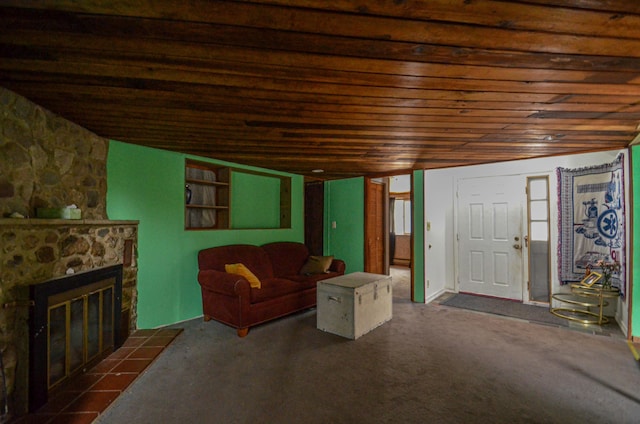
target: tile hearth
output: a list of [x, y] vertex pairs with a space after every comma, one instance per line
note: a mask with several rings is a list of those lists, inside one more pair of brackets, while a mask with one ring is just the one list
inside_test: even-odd
[[94, 421], [164, 350], [182, 330], [178, 329], [153, 329], [149, 330], [139, 330], [130, 335], [121, 348], [111, 354], [84, 374], [78, 377], [72, 382], [49, 400], [45, 405], [35, 412], [11, 421], [12, 424], [88, 424]]

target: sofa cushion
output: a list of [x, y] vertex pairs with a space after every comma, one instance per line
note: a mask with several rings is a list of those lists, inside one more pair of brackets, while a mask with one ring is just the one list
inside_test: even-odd
[[309, 255], [309, 251], [304, 244], [295, 242], [276, 242], [262, 245], [262, 247], [270, 258], [273, 269], [273, 275], [276, 277], [282, 277], [286, 275], [298, 274], [300, 270], [306, 261]]
[[309, 256], [306, 262], [302, 267], [299, 273], [305, 275], [322, 274], [328, 272], [330, 266], [333, 260], [333, 256]]
[[[251, 303], [257, 303], [266, 301], [284, 296], [288, 294], [300, 292], [302, 287], [297, 283], [290, 280], [279, 278], [269, 278], [261, 281], [261, 290], [251, 289]], [[315, 287], [315, 283], [311, 287]]]
[[242, 263], [261, 281], [274, 276], [269, 257], [265, 251], [261, 247], [250, 245], [239, 244], [237, 245], [232, 245], [215, 247], [201, 250], [198, 255], [199, 270], [210, 269], [226, 272], [225, 267], [226, 264]]
[[244, 264], [240, 263], [234, 264], [226, 264], [225, 269], [227, 273], [236, 274], [241, 276], [245, 278], [249, 282], [251, 287], [259, 289], [261, 288], [261, 282]]

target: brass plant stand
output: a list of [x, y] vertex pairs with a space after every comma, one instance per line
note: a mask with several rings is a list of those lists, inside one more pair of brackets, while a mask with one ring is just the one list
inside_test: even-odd
[[571, 285], [571, 293], [556, 293], [552, 295], [552, 298], [558, 301], [570, 305], [579, 306], [583, 309], [568, 307], [558, 307], [549, 309], [551, 313], [561, 318], [585, 324], [596, 324], [600, 325], [609, 323], [609, 319], [603, 315], [603, 309], [610, 303], [605, 299], [611, 299], [619, 297], [620, 292], [616, 287], [605, 288], [599, 284], [587, 286], [577, 283]]

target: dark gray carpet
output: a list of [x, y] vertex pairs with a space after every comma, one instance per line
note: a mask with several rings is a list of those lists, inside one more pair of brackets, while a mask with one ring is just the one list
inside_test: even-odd
[[394, 297], [393, 319], [355, 341], [316, 330], [316, 310], [311, 310], [252, 328], [246, 338], [237, 338], [235, 330], [214, 321], [205, 322], [200, 318], [178, 324], [184, 331], [142, 375], [97, 419], [96, 424], [134, 423], [138, 424], [299, 423], [311, 424], [394, 423], [536, 424], [575, 423], [637, 423], [640, 416], [640, 371], [624, 339], [588, 334], [563, 327], [538, 324], [434, 304], [409, 303]]
[[569, 321], [558, 317], [550, 313], [549, 308], [532, 305], [529, 305], [514, 301], [460, 293], [459, 292], [440, 304], [444, 305], [466, 309], [521, 319], [533, 322], [564, 326], [569, 326]]

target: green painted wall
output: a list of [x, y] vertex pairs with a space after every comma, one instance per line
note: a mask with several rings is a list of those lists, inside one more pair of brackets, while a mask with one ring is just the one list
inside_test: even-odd
[[[631, 291], [632, 295], [631, 302], [632, 307], [630, 312], [631, 322], [631, 333], [633, 337], [640, 337], [640, 289], [635, 289], [633, 283], [640, 280], [640, 249], [635, 250], [634, 240], [640, 240], [640, 208], [630, 207], [633, 211], [632, 216], [632, 225], [633, 233], [631, 239], [632, 264], [631, 277]], [[633, 146], [631, 149], [631, 166], [632, 170], [631, 174], [633, 179], [632, 188], [633, 186], [633, 200], [640, 200], [640, 146]]]
[[[325, 182], [325, 210], [324, 229], [325, 233], [324, 244], [325, 255], [331, 255], [346, 262], [346, 272], [360, 272], [364, 270], [364, 177], [331, 181]], [[333, 228], [333, 221], [336, 228]]]
[[424, 174], [423, 170], [413, 171], [413, 216], [413, 249], [414, 261], [413, 265], [414, 283], [414, 302], [425, 302], [425, 294], [424, 279], [425, 273], [424, 260], [425, 230], [424, 226], [425, 221], [424, 216]]
[[[107, 212], [110, 219], [124, 219], [139, 220], [138, 261], [138, 328], [151, 328], [193, 318], [202, 315], [200, 288], [197, 282], [197, 252], [203, 248], [230, 244], [243, 243], [259, 245], [274, 241], [304, 241], [303, 216], [303, 177], [289, 174], [271, 173], [292, 176], [292, 229], [245, 229], [184, 231], [184, 172], [185, 158], [214, 163], [224, 163], [203, 158], [112, 141], [110, 141], [107, 165]], [[266, 172], [270, 171], [226, 163], [234, 167]], [[241, 185], [232, 189], [252, 189]], [[238, 208], [240, 204], [237, 200], [233, 207]]]
[[[231, 201], [232, 218], [231, 219], [232, 227], [237, 229], [244, 228], [280, 228], [280, 179], [278, 178], [252, 174], [242, 173], [232, 173], [231, 183], [231, 187], [242, 187], [242, 190], [232, 190]], [[242, 207], [235, 207], [232, 205], [242, 205]]]

